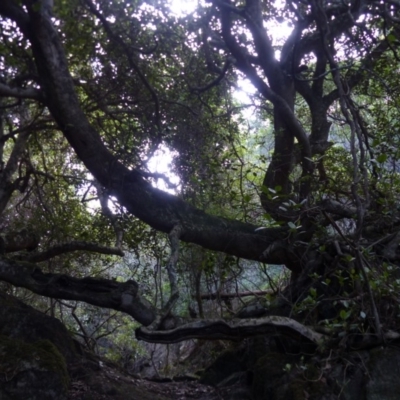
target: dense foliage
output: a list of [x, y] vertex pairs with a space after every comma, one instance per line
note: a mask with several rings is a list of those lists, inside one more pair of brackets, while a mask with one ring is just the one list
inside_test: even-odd
[[[143, 326], [136, 335], [144, 340], [167, 343], [194, 337], [234, 339], [275, 329], [293, 332], [316, 344], [336, 337], [338, 330], [364, 335], [368, 331], [378, 343], [394, 335], [398, 305], [399, 227], [399, 95], [398, 52], [400, 5], [397, 1], [352, 0], [348, 1], [299, 0], [274, 2], [217, 0], [201, 3], [189, 13], [175, 13], [171, 4], [165, 1], [83, 0], [49, 2], [4, 0], [0, 3], [0, 162], [0, 222], [2, 229], [0, 276], [4, 288], [12, 292], [12, 284], [52, 298], [51, 311], [67, 309], [91, 347], [84, 321], [100, 338], [110, 314], [102, 320], [88, 309], [79, 317], [76, 304], [53, 299], [81, 301], [127, 313]], [[262, 301], [263, 315], [257, 322], [225, 320], [236, 312], [232, 299], [248, 289], [261, 295], [272, 286], [274, 296]], [[278, 289], [267, 265], [282, 265], [292, 274], [289, 285]], [[224, 299], [220, 320], [207, 320], [218, 311], [203, 304], [207, 298]], [[165, 164], [162, 173], [151, 169], [155, 161]], [[257, 285], [243, 283], [244, 271]], [[131, 324], [121, 315], [117, 324]], [[317, 330], [306, 326], [320, 324]]]

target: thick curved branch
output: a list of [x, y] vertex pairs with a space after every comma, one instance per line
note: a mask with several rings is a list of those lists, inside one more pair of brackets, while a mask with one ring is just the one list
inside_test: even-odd
[[[130, 170], [119, 162], [111, 152], [107, 149], [98, 133], [90, 124], [80, 105], [70, 74], [62, 45], [49, 17], [27, 4], [30, 20], [28, 24], [21, 23], [16, 14], [12, 16], [31, 44], [40, 79], [40, 84], [46, 94], [47, 106], [60, 128], [78, 156], [93, 175], [128, 211], [154, 228], [168, 234], [177, 223], [183, 227], [181, 240], [198, 244], [206, 248], [223, 252], [245, 258], [279, 264], [286, 263], [281, 254], [275, 256], [271, 253], [268, 259], [264, 259], [262, 252], [278, 238], [283, 239], [287, 237], [287, 228], [273, 228], [255, 233], [256, 226], [209, 215], [189, 205], [179, 198], [155, 188], [144, 179], [140, 171]], [[0, 14], [4, 4], [13, 0], [4, 0], [0, 6]]]
[[264, 71], [265, 75], [268, 77], [271, 88], [278, 93], [279, 88], [284, 85], [284, 76], [279, 64], [275, 58], [275, 51], [272, 45], [272, 42], [263, 26], [263, 21], [260, 0], [247, 0], [244, 16], [245, 16], [246, 24], [253, 36], [255, 48], [257, 52], [260, 65]]
[[79, 241], [73, 241], [66, 243], [62, 244], [52, 247], [46, 251], [30, 255], [24, 258], [24, 260], [35, 263], [45, 261], [54, 257], [67, 253], [75, 251], [80, 251], [93, 252], [101, 254], [112, 255], [124, 256], [123, 251], [119, 248], [103, 246], [96, 243]]
[[142, 324], [147, 326], [155, 319], [155, 311], [148, 301], [140, 296], [137, 283], [133, 279], [123, 283], [105, 279], [87, 278], [79, 279], [60, 274], [43, 273], [36, 265], [25, 262], [18, 262], [3, 258], [0, 261], [0, 280], [7, 282], [15, 286], [26, 288], [37, 294], [49, 297], [61, 299], [82, 301], [100, 307], [109, 308], [126, 313]]
[[174, 343], [190, 339], [225, 340], [229, 340], [238, 341], [246, 337], [268, 334], [282, 334], [298, 340], [305, 340], [320, 346], [327, 337], [316, 332], [310, 328], [288, 317], [272, 316], [268, 316], [257, 319], [238, 319], [229, 321], [219, 320], [201, 320], [186, 324], [170, 330], [162, 331], [152, 331], [143, 327], [136, 329], [136, 338], [147, 342], [160, 343]]

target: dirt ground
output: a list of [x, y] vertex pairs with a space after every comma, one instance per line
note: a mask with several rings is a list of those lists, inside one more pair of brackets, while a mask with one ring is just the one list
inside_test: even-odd
[[150, 380], [130, 375], [114, 367], [101, 362], [92, 362], [82, 365], [76, 365], [72, 370], [72, 379], [68, 396], [68, 400], [183, 400], [187, 399], [208, 400], [220, 400], [243, 399], [249, 398], [243, 391], [243, 395], [239, 395], [244, 389], [240, 383], [222, 388], [208, 386], [201, 384], [195, 379], [188, 377], [182, 377], [173, 379], [160, 379]]

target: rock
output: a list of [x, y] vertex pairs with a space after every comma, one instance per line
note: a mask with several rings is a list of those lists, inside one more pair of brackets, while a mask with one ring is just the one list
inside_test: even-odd
[[276, 353], [270, 353], [260, 358], [256, 364], [253, 371], [253, 398], [256, 400], [271, 399], [275, 399], [275, 393], [278, 386], [288, 382], [286, 370], [293, 364], [293, 358], [284, 354]]
[[0, 399], [27, 400], [61, 400], [66, 398], [70, 379], [67, 368], [67, 362], [71, 363], [77, 360], [76, 347], [68, 331], [60, 321], [44, 314], [23, 303], [14, 297], [1, 292], [0, 294]]
[[366, 387], [366, 400], [398, 400], [400, 397], [400, 350], [397, 348], [377, 348], [369, 351], [369, 361], [367, 365], [369, 378]]
[[218, 384], [231, 376], [236, 373], [245, 371], [246, 367], [242, 357], [241, 357], [239, 352], [235, 351], [226, 351], [216, 359], [212, 365], [206, 369], [203, 375], [200, 380], [200, 383], [213, 386], [217, 386]]
[[69, 378], [64, 358], [53, 344], [47, 340], [38, 341], [34, 343], [27, 343], [21, 340], [0, 335], [0, 399], [27, 400], [62, 400], [67, 398], [67, 393], [69, 385]]
[[74, 362], [77, 357], [76, 346], [71, 336], [63, 324], [57, 319], [46, 315], [25, 304], [16, 298], [0, 291], [0, 335], [4, 335], [10, 338], [15, 338], [29, 343], [33, 343], [39, 340], [48, 340], [54, 344], [58, 350], [65, 358], [69, 362]]

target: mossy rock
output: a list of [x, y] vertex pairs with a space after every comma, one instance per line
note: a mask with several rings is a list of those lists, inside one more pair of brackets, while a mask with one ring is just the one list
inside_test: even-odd
[[32, 343], [27, 343], [21, 340], [15, 339], [0, 335], [0, 399], [27, 400], [61, 400], [66, 399], [69, 385], [69, 377], [64, 357], [60, 353], [54, 345], [49, 340], [43, 340]]
[[63, 324], [58, 319], [46, 315], [25, 304], [14, 297], [6, 294], [0, 291], [0, 335], [4, 335], [10, 338], [18, 339], [28, 343], [33, 343], [42, 340], [48, 340], [53, 343], [69, 364], [75, 362], [77, 358], [76, 346], [73, 341], [71, 336]]

